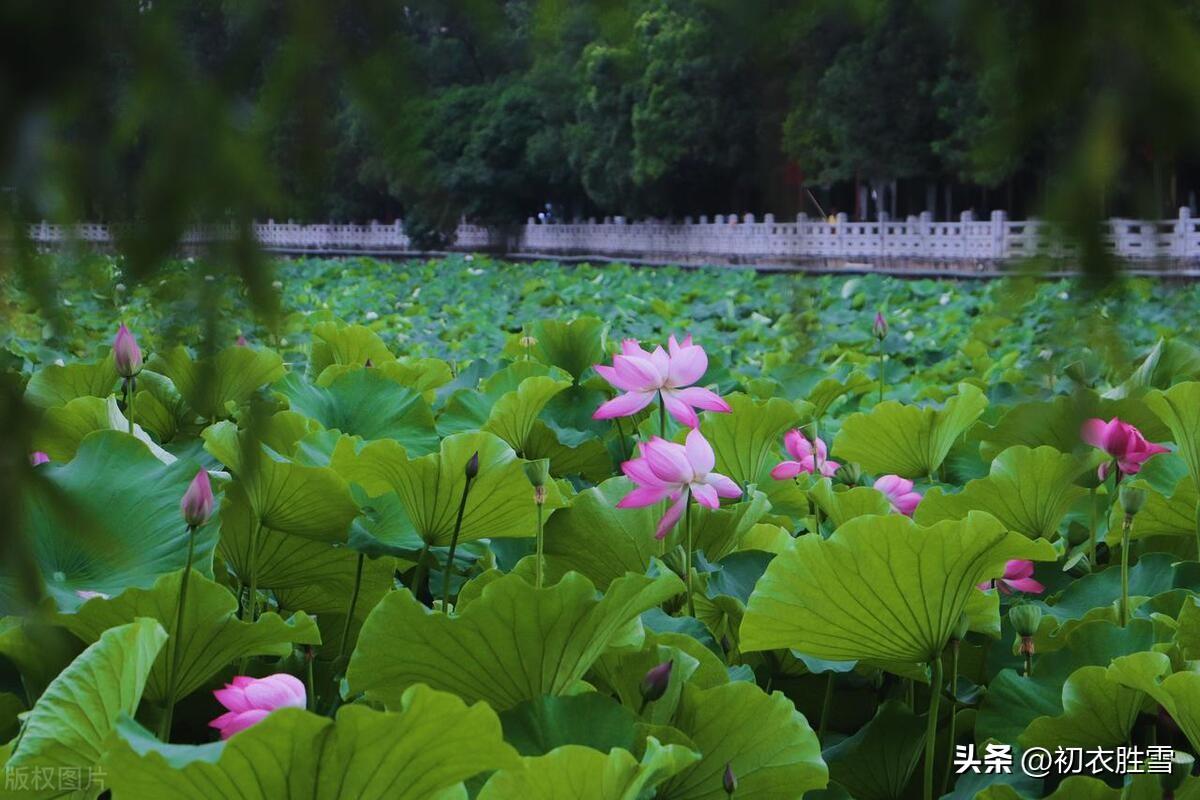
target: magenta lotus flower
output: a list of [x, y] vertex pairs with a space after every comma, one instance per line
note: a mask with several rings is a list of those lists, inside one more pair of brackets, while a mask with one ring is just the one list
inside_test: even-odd
[[910, 517], [922, 498], [920, 494], [913, 490], [914, 483], [897, 475], [885, 475], [875, 481], [874, 488], [884, 494], [891, 504], [892, 510]]
[[669, 499], [673, 502], [657, 525], [656, 538], [662, 539], [681, 517], [689, 497], [694, 497], [698, 503], [711, 509], [718, 509], [721, 497], [738, 498], [743, 492], [729, 477], [711, 471], [715, 465], [715, 455], [710, 445], [697, 428], [687, 434], [686, 444], [682, 445], [657, 437], [639, 444], [641, 457], [624, 462], [621, 471], [638, 486], [618, 502], [618, 508], [645, 507]]
[[889, 329], [888, 323], [881, 312], [877, 312], [873, 321], [872, 332], [875, 337], [881, 341], [887, 336]]
[[1039, 594], [1045, 591], [1045, 586], [1033, 578], [1034, 562], [1027, 560], [1008, 560], [1006, 564], [1004, 575], [998, 579], [983, 582], [977, 586], [982, 590], [996, 588], [1003, 594], [1018, 591], [1033, 594]]
[[287, 707], [306, 708], [306, 691], [303, 683], [292, 675], [284, 673], [278, 673], [259, 679], [238, 675], [222, 689], [214, 691], [215, 698], [229, 711], [210, 722], [209, 726], [219, 730], [223, 739], [227, 739], [237, 733], [258, 723], [273, 711]]
[[135, 338], [126, 325], [122, 322], [113, 343], [113, 356], [117, 372], [121, 377], [128, 378], [135, 376], [141, 371], [143, 364], [142, 354]]
[[[1161, 453], [1168, 452], [1168, 448], [1148, 442], [1136, 427], [1115, 417], [1107, 422], [1098, 418], [1093, 418], [1084, 422], [1081, 432], [1082, 439], [1089, 444], [1105, 451], [1115, 461], [1122, 474], [1135, 474], [1140, 471], [1141, 465], [1152, 456]], [[1106, 462], [1098, 468], [1098, 474], [1101, 481], [1106, 479], [1111, 468], [1111, 462]]]
[[792, 429], [784, 436], [784, 447], [794, 460], [786, 460], [781, 462], [771, 470], [771, 477], [777, 480], [781, 480], [793, 478], [802, 473], [817, 473], [826, 477], [832, 477], [840, 467], [839, 463], [827, 459], [827, 448], [825, 442], [818, 437], [812, 442], [798, 429]]
[[29, 455], [30, 464], [35, 467], [48, 462], [51, 460], [47, 453], [40, 451], [35, 451]]
[[667, 352], [660, 345], [652, 352], [645, 351], [636, 340], [627, 339], [622, 342], [622, 352], [614, 357], [612, 366], [594, 365], [597, 372], [608, 382], [623, 393], [601, 405], [593, 415], [593, 419], [608, 419], [633, 415], [645, 408], [660, 394], [668, 413], [681, 424], [693, 428], [699, 427], [698, 409], [727, 413], [731, 411], [729, 405], [718, 395], [710, 390], [692, 385], [707, 371], [708, 359], [703, 347], [693, 344], [690, 334], [680, 344], [672, 334], [669, 339]]
[[207, 522], [212, 513], [214, 502], [214, 498], [208, 473], [205, 469], [200, 469], [189, 485], [181, 500], [181, 512], [188, 526], [198, 528]]

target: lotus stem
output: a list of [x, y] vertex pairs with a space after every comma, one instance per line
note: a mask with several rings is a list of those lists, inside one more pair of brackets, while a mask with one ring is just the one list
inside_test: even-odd
[[1196, 520], [1195, 524], [1198, 553], [1197, 557], [1200, 561], [1200, 501], [1198, 501], [1195, 516]]
[[468, 474], [461, 498], [443, 577], [442, 597], [444, 613], [449, 613], [449, 604], [450, 578], [459, 536], [467, 499], [473, 478]]
[[305, 645], [306, 674], [307, 694], [307, 702], [306, 706], [308, 711], [315, 711], [317, 704], [317, 697], [315, 691], [314, 664], [315, 658], [312, 645]]
[[938, 722], [938, 715], [943, 676], [943, 670], [940, 654], [931, 659], [931, 668], [932, 674], [925, 747], [924, 782], [924, 800], [933, 800], [933, 779], [934, 761], [936, 753], [936, 738]]
[[885, 388], [885, 375], [884, 370], [885, 356], [883, 348], [883, 340], [879, 338], [877, 349], [878, 349], [879, 369], [879, 403], [883, 403]]
[[249, 592], [243, 611], [243, 620], [251, 623], [255, 621], [257, 609], [257, 561], [259, 538], [261, 534], [262, 527], [259, 523], [254, 529], [250, 542], [250, 551], [248, 557], [248, 580]]
[[352, 593], [346, 619], [343, 626], [341, 640], [339, 644], [338, 659], [344, 657], [348, 641], [351, 626], [360, 592], [365, 557], [363, 553], [358, 553], [356, 571]]
[[[1089, 489], [1089, 513], [1090, 517], [1089, 528], [1089, 549], [1088, 554], [1090, 567], [1094, 570], [1096, 567], [1096, 556], [1098, 517], [1096, 510], [1096, 489], [1093, 487]], [[1198, 537], [1200, 537], [1200, 529], [1198, 529]], [[1197, 511], [1200, 512], [1200, 506]]]
[[1129, 560], [1130, 538], [1132, 523], [1132, 516], [1127, 514], [1124, 519], [1122, 531], [1121, 576], [1121, 596], [1119, 610], [1120, 626], [1126, 627], [1129, 617]]
[[543, 504], [537, 501], [536, 506], [537, 521], [536, 540], [536, 562], [535, 583], [536, 589], [541, 589], [543, 585], [544, 573], [544, 549]]
[[128, 430], [129, 435], [134, 435], [134, 398], [135, 394], [136, 378], [132, 376], [125, 379], [125, 399]]
[[659, 407], [659, 419], [660, 437], [664, 439], [666, 438], [666, 416], [665, 401], [661, 389], [658, 393]]
[[685, 500], [684, 515], [685, 519], [686, 541], [685, 566], [686, 574], [687, 605], [689, 617], [696, 617], [693, 593], [693, 570], [692, 566], [693, 534], [691, 509], [692, 499], [690, 491]]
[[168, 665], [167, 689], [164, 714], [160, 724], [160, 741], [169, 742], [178, 685], [178, 677], [182, 647], [181, 637], [184, 626], [184, 619], [191, 569], [194, 557], [195, 533], [196, 527], [188, 525], [188, 547], [184, 570], [182, 574], [174, 624], [168, 643], [170, 654]]
[[413, 595], [419, 602], [421, 599], [421, 587], [427, 581], [428, 571], [428, 560], [430, 545], [426, 540], [418, 556], [418, 560], [414, 572], [411, 589]]
[[831, 670], [827, 674], [827, 679], [824, 694], [818, 732], [818, 740], [823, 741], [825, 737], [827, 729], [828, 721], [831, 711], [834, 694], [834, 682], [835, 672]]
[[630, 456], [628, 450], [622, 422], [620, 417], [613, 418], [617, 430], [620, 450], [623, 460], [629, 460]]
[[[956, 638], [951, 640], [951, 668], [949, 688], [949, 694], [951, 706], [951, 712], [948, 735], [948, 748], [950, 753], [954, 753], [956, 734], [957, 697], [957, 682], [959, 667], [960, 641]], [[952, 761], [951, 757], [947, 759], [939, 796], [947, 792]]]

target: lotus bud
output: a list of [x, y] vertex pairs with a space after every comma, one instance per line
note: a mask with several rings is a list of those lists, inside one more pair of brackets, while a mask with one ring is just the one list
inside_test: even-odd
[[143, 364], [142, 354], [135, 338], [126, 325], [122, 323], [113, 342], [113, 356], [117, 372], [121, 377], [128, 378], [134, 377], [141, 371]]
[[200, 469], [185, 492], [181, 501], [181, 511], [187, 525], [192, 528], [197, 528], [205, 524], [211, 515], [213, 510], [214, 499], [208, 474], [206, 470]]
[[243, 334], [238, 334], [236, 341], [236, 345], [240, 347], [245, 347], [249, 344], [246, 338]]
[[663, 697], [667, 690], [670, 680], [674, 660], [669, 660], [650, 669], [643, 678], [640, 688], [641, 696], [645, 702], [653, 702]]
[[737, 778], [732, 768], [731, 764], [727, 762], [724, 770], [722, 782], [724, 790], [728, 797], [732, 797], [736, 791], [738, 785]]
[[1028, 603], [1022, 603], [1012, 607], [1009, 612], [1009, 618], [1017, 634], [1022, 637], [1031, 637], [1036, 634], [1044, 612], [1040, 606]]
[[368, 358], [367, 358], [365, 362], [364, 367], [369, 369], [374, 367], [374, 365], [372, 359]]
[[48, 462], [51, 460], [46, 452], [36, 451], [31, 453], [29, 458], [31, 466], [35, 467]]
[[874, 337], [881, 342], [888, 335], [889, 329], [888, 323], [880, 311], [876, 313], [872, 329]]
[[549, 459], [536, 459], [538, 460], [527, 461], [523, 466], [526, 475], [531, 484], [535, 487], [541, 487], [545, 485], [549, 476]]
[[1146, 494], [1145, 490], [1139, 488], [1128, 486], [1122, 486], [1119, 492], [1119, 498], [1122, 508], [1125, 513], [1127, 519], [1131, 519], [1141, 510], [1145, 503], [1146, 499]]
[[473, 479], [478, 475], [479, 469], [479, 455], [477, 450], [468, 461], [465, 467], [465, 474], [468, 481]]
[[1080, 361], [1074, 361], [1064, 368], [1065, 373], [1072, 381], [1081, 386], [1086, 386], [1091, 385], [1087, 377], [1085, 365]]
[[835, 477], [847, 485], [851, 486], [855, 486], [860, 483], [862, 475], [862, 468], [856, 463], [843, 463], [835, 473]]
[[965, 613], [961, 613], [951, 634], [951, 640], [954, 642], [961, 642], [965, 637], [969, 629], [969, 618]]

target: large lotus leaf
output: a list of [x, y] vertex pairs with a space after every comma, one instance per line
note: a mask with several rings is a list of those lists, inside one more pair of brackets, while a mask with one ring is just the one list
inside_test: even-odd
[[311, 383], [301, 374], [293, 372], [274, 385], [273, 389], [287, 398], [291, 409], [319, 422], [326, 428], [368, 440], [393, 439], [399, 441], [407, 451], [416, 455], [423, 455], [436, 450], [438, 440], [432, 411], [419, 392], [400, 385], [376, 369], [354, 369], [332, 381], [325, 387]]
[[426, 800], [455, 798], [461, 782], [479, 773], [519, 765], [515, 751], [502, 741], [500, 724], [494, 712], [483, 704], [468, 706], [453, 696], [418, 685], [404, 694], [395, 712], [382, 712], [354, 705], [341, 708], [335, 721], [298, 709], [284, 708], [225, 742], [194, 746], [164, 745], [130, 719], [119, 726], [120, 739], [105, 762], [115, 800], [166, 797], [181, 800]]
[[[1065, 778], [1055, 791], [1045, 796], [1044, 800], [1120, 800], [1124, 797], [1133, 797], [1123, 793], [1121, 789], [1110, 787], [1099, 779], [1080, 775], [1073, 775]], [[1007, 783], [1008, 776], [994, 776], [997, 782], [974, 795], [975, 800], [1025, 800], [1036, 797], [1042, 797], [1041, 792], [1035, 790], [1032, 794], [1023, 793], [1013, 786]], [[1002, 777], [1006, 782], [999, 782]], [[1161, 796], [1154, 793], [1153, 797]]]
[[1054, 538], [1063, 518], [1085, 491], [1074, 483], [1086, 467], [1073, 457], [1046, 445], [1033, 449], [1022, 446], [1014, 446], [1003, 451], [993, 462], [988, 477], [971, 481], [957, 494], [945, 494], [941, 488], [934, 488], [925, 495], [913, 515], [920, 524], [931, 524], [946, 519], [960, 519], [973, 510], [987, 511], [1012, 530], [1032, 538]]
[[315, 621], [302, 611], [285, 621], [275, 613], [263, 613], [253, 625], [237, 619], [238, 603], [229, 590], [193, 571], [190, 581], [184, 621], [184, 637], [180, 641], [173, 637], [182, 570], [161, 577], [150, 590], [130, 589], [111, 599], [95, 598], [88, 600], [75, 614], [58, 614], [57, 621], [85, 642], [94, 642], [108, 629], [142, 618], [156, 619], [172, 636], [155, 663], [145, 687], [145, 697], [158, 703], [165, 698], [167, 686], [167, 665], [172, 658], [180, 664], [176, 698], [182, 698], [204, 685], [224, 667], [244, 656], [260, 655], [283, 656], [292, 652], [292, 644], [320, 644], [320, 638]]
[[[104, 754], [106, 741], [120, 714], [132, 714], [138, 706], [146, 679], [167, 634], [155, 620], [140, 619], [104, 632], [99, 640], [86, 649], [52, 682], [25, 719], [22, 734], [6, 766], [10, 770], [48, 770], [83, 769], [88, 775]], [[94, 798], [104, 787], [96, 784], [79, 795]], [[45, 796], [58, 796], [58, 791], [46, 791]]]
[[550, 460], [550, 474], [556, 478], [577, 475], [594, 484], [602, 483], [614, 470], [613, 456], [600, 438], [595, 436], [579, 439], [577, 443], [568, 444], [561, 439], [559, 433], [541, 419], [535, 420], [525, 440], [524, 456], [529, 460], [546, 459]]
[[1038, 655], [1034, 675], [1028, 678], [1011, 669], [1004, 669], [992, 679], [980, 707], [975, 726], [978, 741], [990, 738], [1003, 742], [1013, 743], [1037, 717], [1056, 717], [1063, 714], [1063, 686], [1069, 676], [1081, 668], [1089, 666], [1107, 667], [1114, 658], [1151, 649], [1157, 641], [1153, 623], [1145, 619], [1133, 619], [1125, 628], [1105, 620], [1090, 621], [1076, 627], [1068, 633], [1062, 647], [1054, 651]]
[[805, 400], [813, 406], [812, 417], [816, 420], [822, 420], [833, 405], [842, 397], [861, 393], [870, 387], [876, 386], [878, 382], [860, 371], [853, 371], [843, 380], [831, 377], [820, 380], [805, 396]]
[[310, 375], [317, 377], [330, 365], [365, 365], [369, 359], [374, 365], [392, 361], [396, 359], [375, 332], [361, 325], [343, 325], [333, 322], [322, 322], [313, 327], [312, 346], [309, 362]]
[[963, 383], [959, 387], [958, 394], [946, 401], [942, 408], [921, 407], [890, 401], [878, 404], [868, 413], [856, 413], [846, 419], [834, 440], [833, 451], [838, 459], [860, 463], [868, 472], [896, 474], [908, 478], [922, 478], [933, 474], [942, 463], [957, 438], [977, 420], [988, 404], [986, 396], [975, 386]]
[[[457, 512], [466, 481], [465, 468], [474, 453], [479, 453], [479, 472], [471, 485], [459, 535], [459, 543], [484, 538], [528, 537], [536, 535], [536, 510], [532, 491], [521, 461], [507, 444], [493, 434], [477, 432], [452, 435], [443, 440], [438, 453], [411, 460], [397, 443], [385, 440], [369, 443], [357, 455], [341, 449], [334, 455], [333, 467], [349, 480], [359, 484], [373, 497], [394, 490], [399, 496], [415, 528], [424, 540], [434, 546], [448, 546], [453, 535]], [[546, 511], [563, 505], [557, 486], [552, 483], [547, 486]]]
[[65, 630], [46, 621], [36, 620], [27, 615], [0, 617], [0, 661], [6, 673], [9, 665], [19, 673], [21, 686], [27, 700], [31, 702], [39, 696], [49, 684], [74, 658], [82, 648], [78, 640]]
[[856, 800], [892, 800], [902, 797], [920, 758], [926, 734], [926, 721], [914, 714], [907, 705], [894, 699], [881, 704], [873, 718], [851, 736], [828, 748], [824, 753], [831, 780], [846, 788]]
[[801, 537], [771, 562], [751, 597], [741, 629], [742, 651], [788, 648], [826, 660], [871, 660], [885, 662], [926, 662], [940, 655], [959, 617], [979, 582], [1002, 575], [1007, 559], [1055, 560], [1054, 548], [1044, 540], [1033, 541], [1008, 531], [992, 515], [973, 511], [966, 518], [921, 528], [904, 516], [860, 517], [843, 524], [828, 540], [814, 535]]
[[521, 768], [501, 770], [490, 778], [479, 794], [479, 800], [560, 800], [565, 797], [574, 800], [639, 800], [660, 783], [678, 773], [700, 757], [683, 745], [662, 745], [652, 737], [647, 739], [645, 754], [640, 762], [627, 750], [614, 748], [606, 754], [588, 747], [577, 745], [564, 745], [543, 756], [523, 759]]
[[[637, 714], [645, 722], [652, 725], [670, 725], [675, 716], [685, 684], [692, 684], [700, 688], [709, 688], [729, 682], [729, 675], [716, 656], [697, 640], [685, 634], [659, 633], [647, 630], [642, 648], [633, 652], [615, 648], [609, 650], [595, 664], [591, 673], [591, 679], [606, 685], [615, 693], [624, 707]], [[648, 704], [643, 701], [641, 682], [649, 670], [668, 661], [673, 664], [665, 692], [654, 703]]]
[[[140, 441], [116, 431], [99, 431], [86, 436], [72, 462], [62, 466], [50, 464], [38, 469], [44, 483], [28, 494], [23, 525], [48, 588], [60, 605], [71, 609], [80, 603], [74, 592], [86, 589], [115, 595], [130, 587], [150, 587], [162, 574], [183, 569], [189, 532], [180, 514], [180, 500], [198, 469], [186, 460], [164, 465]], [[217, 538], [217, 525], [210, 523], [197, 530], [195, 564], [202, 573], [211, 574], [211, 557]]]
[[1166, 654], [1158, 652], [1142, 652], [1115, 659], [1107, 671], [1107, 677], [1120, 684], [1145, 693], [1162, 706], [1185, 734], [1193, 748], [1200, 748], [1200, 673], [1192, 672], [1172, 673], [1170, 658]]
[[134, 402], [136, 419], [139, 425], [144, 425], [161, 442], [171, 442], [185, 430], [191, 431], [196, 425], [196, 416], [169, 378], [145, 369], [138, 377]]
[[822, 758], [817, 738], [804, 717], [782, 693], [766, 694], [753, 683], [737, 681], [703, 690], [687, 685], [673, 723], [701, 753], [702, 760], [669, 780], [659, 790], [657, 797], [684, 800], [719, 800], [723, 797], [722, 776], [726, 764], [730, 764], [738, 780], [738, 791], [755, 798], [794, 798], [809, 790], [826, 787], [829, 773]]
[[634, 574], [614, 581], [603, 596], [598, 598], [594, 585], [582, 575], [570, 573], [555, 585], [536, 590], [522, 576], [510, 574], [492, 581], [457, 617], [430, 611], [405, 590], [388, 594], [367, 619], [346, 674], [350, 690], [393, 707], [406, 687], [419, 682], [453, 692], [468, 700], [483, 699], [500, 711], [542, 695], [559, 695], [569, 692], [604, 650], [642, 612], [683, 591], [682, 582], [671, 573], [654, 578]]
[[1116, 416], [1137, 426], [1148, 439], [1156, 442], [1170, 433], [1143, 399], [1106, 400], [1100, 398], [1093, 390], [1081, 390], [1070, 396], [1060, 396], [1051, 401], [1033, 401], [1012, 406], [993, 426], [981, 426], [980, 436], [982, 457], [989, 461], [1005, 449], [1014, 445], [1024, 445], [1032, 448], [1047, 444], [1065, 453], [1081, 453], [1089, 449], [1079, 436], [1082, 424], [1087, 418], [1100, 417], [1107, 419]]
[[1055, 716], [1042, 716], [1032, 721], [1017, 741], [1023, 748], [1042, 747], [1052, 750], [1059, 747], [1114, 747], [1127, 741], [1144, 699], [1143, 692], [1126, 687], [1108, 677], [1104, 666], [1086, 666], [1074, 672], [1062, 686], [1062, 714]]
[[595, 316], [583, 316], [571, 321], [552, 319], [539, 319], [530, 327], [530, 333], [536, 340], [533, 350], [534, 355], [543, 362], [556, 366], [566, 371], [578, 381], [587, 369], [605, 358], [605, 323]]
[[[1152, 490], [1147, 491], [1145, 504], [1134, 518], [1130, 537], [1137, 539], [1153, 536], [1177, 536], [1196, 537], [1197, 511], [1200, 500], [1195, 483], [1190, 476], [1185, 475], [1178, 483], [1169, 497]], [[1111, 532], [1119, 531], [1123, 512], [1115, 503], [1112, 512], [1114, 518], [1110, 528]], [[1143, 481], [1134, 481], [1138, 486], [1145, 486]]]
[[538, 416], [552, 397], [572, 385], [570, 381], [548, 376], [532, 376], [522, 380], [518, 388], [499, 397], [491, 408], [483, 429], [492, 432], [505, 441], [521, 455], [528, 454], [532, 431]]
[[1155, 345], [1141, 360], [1138, 366], [1122, 384], [1105, 393], [1104, 397], [1116, 399], [1138, 395], [1150, 389], [1165, 389], [1175, 384], [1200, 377], [1200, 350], [1178, 339], [1159, 339]]
[[1146, 395], [1145, 402], [1170, 430], [1179, 452], [1186, 462], [1195, 486], [1200, 489], [1200, 381], [1176, 384], [1166, 391], [1152, 392]]
[[770, 479], [768, 474], [771, 467], [783, 459], [782, 438], [785, 432], [800, 423], [800, 416], [793, 404], [780, 398], [759, 401], [739, 392], [725, 397], [733, 413], [708, 413], [703, 416], [700, 429], [712, 446], [716, 457], [715, 471], [728, 476], [744, 488], [750, 484], [766, 484]]
[[[454, 377], [449, 365], [442, 359], [407, 357], [402, 360], [375, 362], [370, 367], [391, 380], [421, 394], [427, 403], [432, 404], [436, 398], [436, 390], [452, 381]], [[316, 380], [318, 386], [327, 387], [347, 373], [368, 368], [360, 364], [331, 364], [320, 373]]]
[[282, 377], [284, 373], [282, 360], [278, 353], [269, 349], [235, 345], [222, 350], [210, 359], [193, 360], [186, 347], [178, 346], [167, 352], [158, 354], [147, 364], [149, 368], [170, 378], [181, 395], [191, 408], [204, 419], [213, 421], [230, 417], [229, 403], [236, 407], [247, 401], [256, 390]]
[[65, 463], [73, 458], [82, 440], [93, 431], [110, 429], [106, 399], [98, 397], [86, 396], [73, 399], [63, 405], [50, 408], [42, 417], [34, 431], [31, 444], [33, 450], [45, 452], [52, 461]]
[[523, 756], [539, 756], [565, 745], [581, 745], [605, 752], [613, 748], [634, 749], [638, 719], [632, 711], [608, 696], [594, 692], [586, 692], [580, 695], [539, 697], [521, 704], [500, 714], [505, 739]]
[[44, 408], [50, 408], [63, 405], [76, 398], [85, 397], [106, 397], [113, 392], [118, 380], [118, 376], [111, 354], [101, 361], [93, 363], [75, 363], [64, 365], [51, 364], [43, 367], [32, 375], [26, 387], [25, 399], [33, 405]]
[[[1055, 603], [1044, 607], [1045, 613], [1061, 621], [1081, 619], [1094, 609], [1114, 607], [1121, 594], [1120, 569], [1107, 569], [1083, 577], [1069, 584]], [[1200, 583], [1200, 565], [1194, 562], [1181, 562], [1167, 553], [1148, 553], [1129, 569], [1129, 597], [1153, 597], [1175, 589], [1188, 589]]]
[[499, 436], [518, 452], [524, 453], [537, 418], [553, 397], [572, 385], [570, 374], [534, 361], [517, 361], [487, 377], [477, 390], [468, 388], [460, 390], [450, 398], [438, 422], [439, 431], [445, 435], [477, 429], [489, 430]]
[[871, 487], [860, 486], [842, 490], [835, 489], [829, 479], [822, 479], [815, 482], [808, 494], [826, 516], [834, 529], [854, 518], [866, 515], [885, 515], [891, 513], [891, 504], [881, 492]]
[[1181, 608], [1175, 633], [1175, 639], [1182, 650], [1184, 658], [1191, 660], [1200, 658], [1200, 601], [1193, 595], [1185, 600]]
[[232, 423], [221, 422], [204, 430], [205, 449], [229, 467], [237, 479], [231, 488], [241, 490], [262, 526], [276, 531], [323, 541], [345, 541], [350, 524], [359, 512], [346, 481], [332, 469], [295, 463], [270, 452], [260, 444], [239, 435]]

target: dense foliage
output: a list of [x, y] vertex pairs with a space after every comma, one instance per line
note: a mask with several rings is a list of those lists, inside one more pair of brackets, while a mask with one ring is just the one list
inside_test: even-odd
[[[1198, 652], [1197, 487], [1200, 482], [1200, 351], [1190, 344], [1195, 289], [1132, 280], [1119, 300], [1027, 278], [995, 283], [503, 263], [466, 258], [432, 262], [296, 261], [279, 264], [279, 317], [262, 320], [209, 264], [176, 262], [157, 286], [128, 291], [121, 262], [98, 257], [57, 282], [59, 327], [16, 286], [6, 285], [5, 369], [36, 413], [15, 436], [30, 458], [12, 470], [18, 501], [0, 572], [0, 732], [7, 790], [18, 796], [97, 796], [100, 775], [114, 797], [711, 798], [1059, 797], [1120, 798], [1122, 778], [954, 774], [951, 745], [1049, 747], [1173, 746], [1181, 754], [1200, 750], [1200, 690], [1188, 665]], [[1180, 773], [1127, 778], [1137, 797], [1184, 797], [1200, 783]]]

